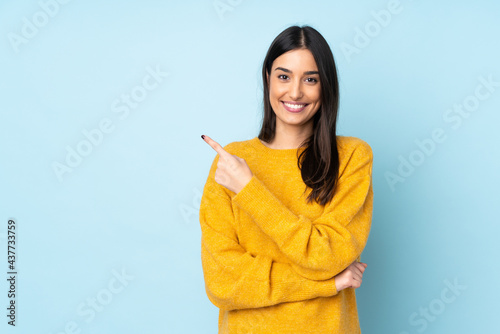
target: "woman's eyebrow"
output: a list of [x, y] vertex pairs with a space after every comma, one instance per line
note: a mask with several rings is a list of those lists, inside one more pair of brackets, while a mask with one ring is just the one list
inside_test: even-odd
[[[274, 70], [276, 71], [277, 70], [281, 70], [288, 73], [292, 73], [292, 71], [288, 69], [280, 67], [278, 67]], [[317, 71], [305, 71], [304, 74], [306, 75], [319, 74], [319, 72]]]

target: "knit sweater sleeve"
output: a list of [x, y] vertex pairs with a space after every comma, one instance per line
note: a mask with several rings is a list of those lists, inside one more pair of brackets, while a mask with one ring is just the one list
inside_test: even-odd
[[322, 297], [328, 297], [337, 294], [334, 278], [323, 280], [312, 280], [299, 275], [289, 263], [276, 262], [272, 258], [259, 254], [252, 254], [248, 252], [239, 244], [238, 236], [234, 227], [235, 221], [230, 195], [213, 179], [217, 166], [218, 154], [212, 165], [201, 199], [199, 217], [202, 232], [201, 243], [201, 256], [206, 292], [209, 299], [218, 308], [228, 310], [265, 307], [285, 302], [293, 302]]
[[291, 211], [254, 175], [247, 185], [236, 194], [232, 195], [233, 202], [248, 214], [261, 229], [274, 240], [280, 250], [289, 260], [294, 270], [301, 275], [309, 279], [320, 280], [330, 279], [341, 272], [353, 262], [359, 258], [366, 244], [371, 226], [373, 201], [372, 175], [372, 165], [373, 157], [371, 147], [362, 140], [352, 152], [346, 166], [342, 172], [333, 198], [325, 207], [323, 214], [313, 221], [301, 214], [296, 215]]

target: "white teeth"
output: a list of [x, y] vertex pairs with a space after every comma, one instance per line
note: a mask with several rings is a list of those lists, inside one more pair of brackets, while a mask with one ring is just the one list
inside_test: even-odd
[[283, 103], [288, 107], [296, 109], [300, 109], [304, 107], [305, 106], [304, 104], [300, 105], [293, 104]]

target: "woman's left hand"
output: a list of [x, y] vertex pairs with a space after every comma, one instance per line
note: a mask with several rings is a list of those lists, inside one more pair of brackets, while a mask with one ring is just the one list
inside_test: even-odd
[[217, 165], [217, 169], [215, 173], [215, 181], [219, 184], [223, 186], [237, 194], [249, 182], [253, 175], [245, 160], [224, 150], [222, 146], [205, 134], [203, 139], [219, 154], [219, 159]]

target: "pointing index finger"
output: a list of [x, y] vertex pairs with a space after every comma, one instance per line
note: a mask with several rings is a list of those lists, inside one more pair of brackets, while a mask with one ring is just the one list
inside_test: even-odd
[[232, 156], [229, 152], [225, 151], [222, 146], [208, 136], [206, 135], [204, 135], [204, 140], [222, 157], [226, 158], [230, 156]]

